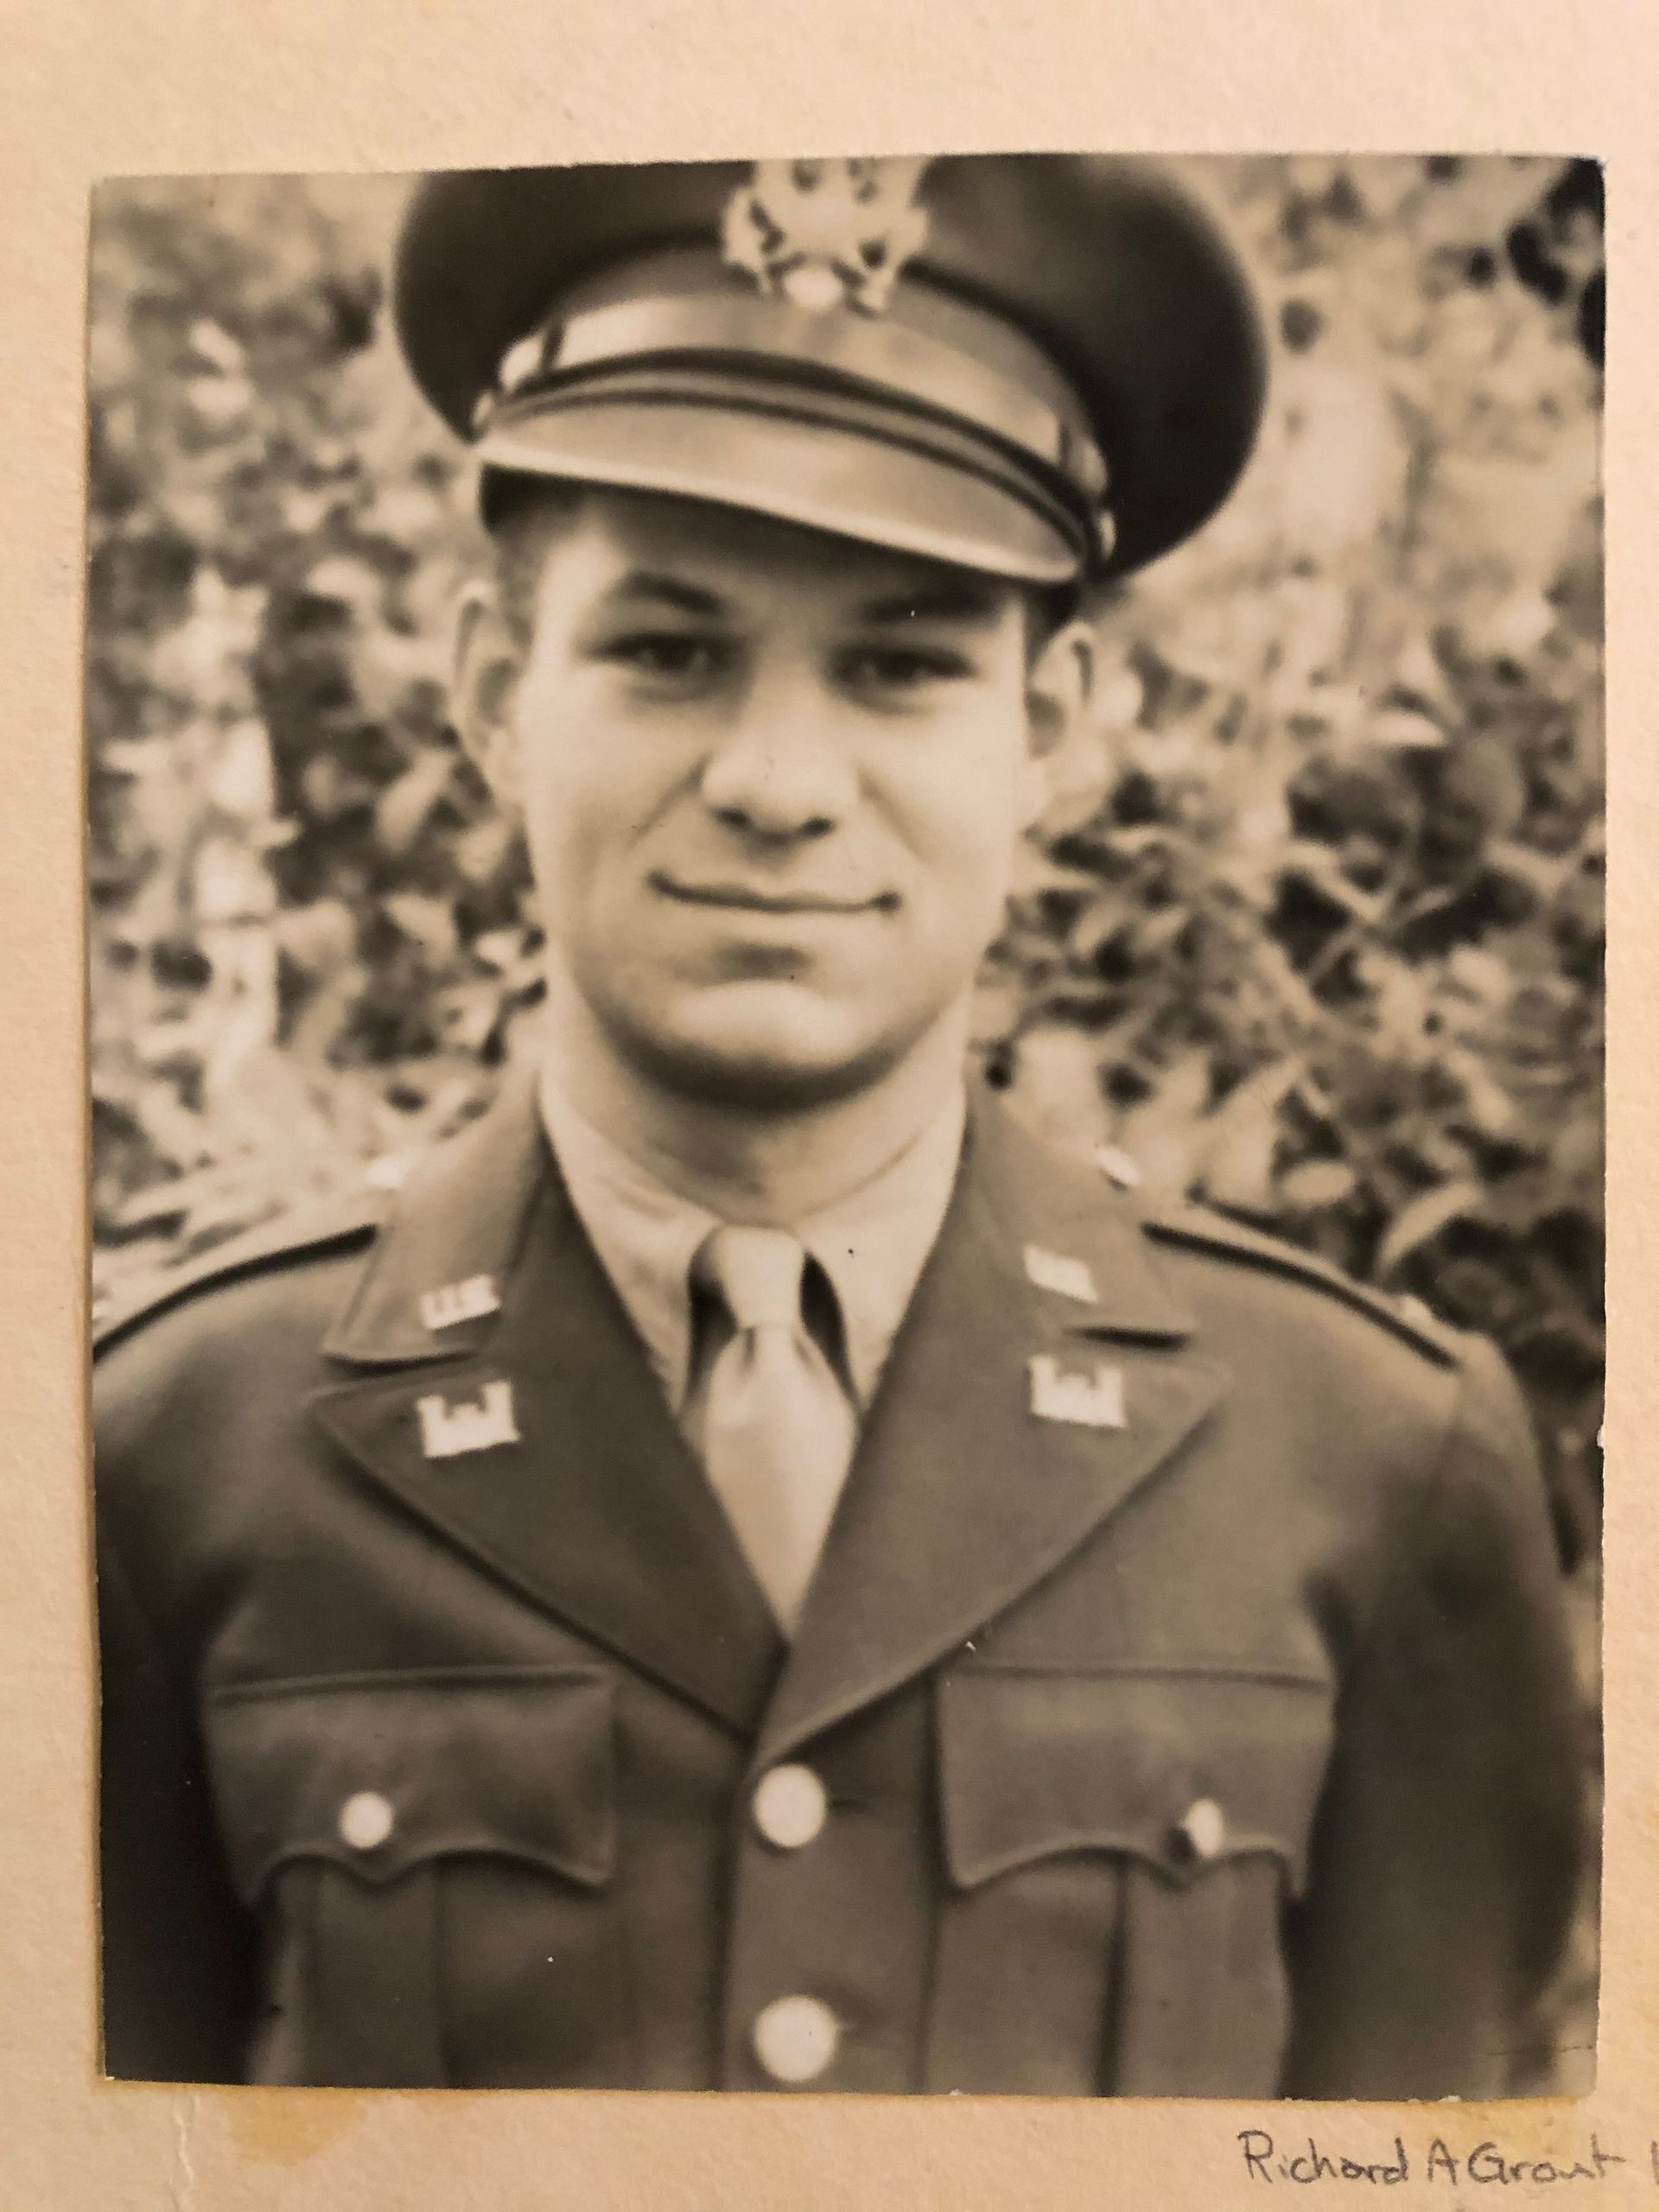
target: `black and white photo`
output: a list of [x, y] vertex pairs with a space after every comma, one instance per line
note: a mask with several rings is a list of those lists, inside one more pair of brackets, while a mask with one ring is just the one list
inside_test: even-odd
[[110, 181], [92, 211], [86, 664], [104, 2067], [121, 2080], [294, 2085], [1403, 2100], [1582, 2093], [1594, 2078], [1602, 1131], [1601, 175], [1587, 157], [1027, 153]]

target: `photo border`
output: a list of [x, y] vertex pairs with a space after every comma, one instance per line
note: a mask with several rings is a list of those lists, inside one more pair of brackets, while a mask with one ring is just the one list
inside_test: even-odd
[[[1640, 1248], [1659, 1211], [1659, 1084], [1641, 1056], [1654, 1016], [1643, 950], [1659, 926], [1659, 773], [1645, 727], [1659, 693], [1659, 86], [1652, 0], [1389, 0], [1385, 12], [1313, 0], [1125, 0], [1095, 10], [1046, 0], [995, 13], [952, 0], [491, 0], [412, 8], [406, 0], [20, 0], [7, 15], [11, 112], [0, 142], [7, 392], [0, 457], [8, 528], [0, 636], [10, 697], [9, 798], [0, 814], [0, 1035], [6, 1046], [0, 1453], [9, 1506], [0, 1694], [3, 2016], [0, 2062], [8, 2101], [0, 2196], [29, 2209], [285, 2206], [440, 2212], [442, 2208], [817, 2208], [1194, 2207], [1221, 2212], [1262, 2195], [1237, 2141], [1246, 2127], [1364, 2163], [1389, 2160], [1398, 2137], [1413, 2164], [1395, 2205], [1463, 2202], [1424, 2164], [1437, 2138], [1459, 2161], [1484, 2140], [1512, 2159], [1625, 2158], [1593, 2185], [1599, 2202], [1658, 2204], [1659, 1897], [1659, 1487], [1642, 1462], [1659, 1424], [1656, 1261]], [[1610, 1363], [1605, 1601], [1607, 1776], [1600, 2073], [1589, 2099], [1432, 2107], [664, 2095], [639, 2092], [282, 2091], [110, 2085], [97, 2075], [92, 1654], [85, 1403], [86, 1103], [81, 696], [86, 244], [92, 183], [107, 174], [359, 169], [822, 151], [1041, 148], [1136, 151], [1560, 152], [1607, 162], [1610, 265], [1606, 468], [1610, 750]]]

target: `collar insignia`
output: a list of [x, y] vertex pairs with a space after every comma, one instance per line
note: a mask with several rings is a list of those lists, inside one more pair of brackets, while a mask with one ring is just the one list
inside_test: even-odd
[[477, 1402], [461, 1401], [452, 1405], [436, 1393], [416, 1401], [423, 1455], [429, 1459], [447, 1459], [520, 1441], [515, 1419], [510, 1382], [503, 1378], [486, 1382]]
[[1036, 1355], [1029, 1362], [1031, 1411], [1038, 1419], [1119, 1431], [1127, 1427], [1122, 1371], [1117, 1367], [1097, 1366], [1091, 1374], [1064, 1371], [1058, 1359], [1049, 1355]]
[[751, 181], [735, 191], [725, 212], [721, 243], [728, 263], [753, 276], [763, 289], [815, 314], [845, 306], [872, 315], [884, 312], [903, 266], [924, 245], [928, 221], [912, 196], [926, 163], [924, 159], [887, 157], [757, 162]]
[[499, 1311], [500, 1302], [493, 1278], [487, 1274], [478, 1274], [458, 1282], [448, 1284], [423, 1294], [419, 1301], [420, 1316], [427, 1330], [435, 1332]]
[[1096, 1303], [1097, 1294], [1091, 1271], [1084, 1261], [1033, 1245], [1024, 1247], [1024, 1268], [1028, 1280], [1038, 1287], [1084, 1303]]

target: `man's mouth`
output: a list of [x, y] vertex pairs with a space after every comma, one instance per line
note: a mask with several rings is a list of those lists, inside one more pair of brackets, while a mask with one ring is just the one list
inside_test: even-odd
[[653, 889], [681, 903], [754, 914], [789, 917], [831, 915], [848, 916], [893, 911], [898, 905], [897, 894], [887, 892], [861, 898], [813, 890], [766, 888], [734, 880], [689, 881], [657, 873], [651, 879]]

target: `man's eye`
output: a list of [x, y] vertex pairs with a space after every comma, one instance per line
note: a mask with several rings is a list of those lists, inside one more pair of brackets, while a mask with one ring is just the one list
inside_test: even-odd
[[848, 680], [864, 688], [893, 691], [915, 690], [931, 684], [949, 682], [969, 674], [968, 664], [958, 655], [945, 650], [904, 646], [861, 647], [846, 657], [844, 670]]
[[610, 640], [602, 649], [601, 657], [645, 676], [671, 680], [694, 679], [714, 673], [720, 664], [720, 649], [715, 641], [689, 633], [676, 632], [640, 632]]

